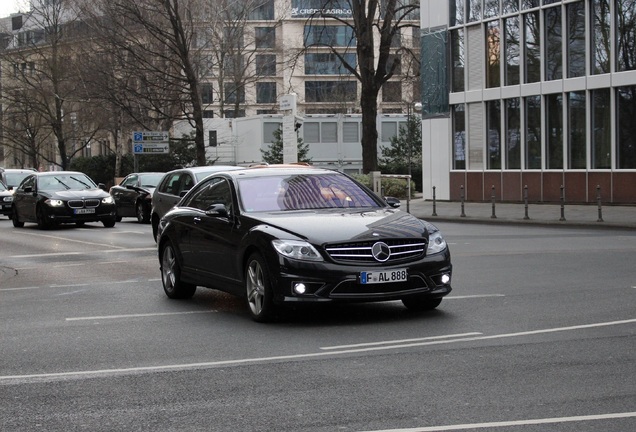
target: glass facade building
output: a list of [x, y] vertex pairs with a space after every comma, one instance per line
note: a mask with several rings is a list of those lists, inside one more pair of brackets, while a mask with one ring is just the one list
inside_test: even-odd
[[[636, 203], [636, 0], [422, 0], [422, 42], [431, 33], [442, 28], [448, 32], [448, 94], [446, 154], [441, 154], [434, 144], [423, 143], [433, 160], [449, 164], [449, 175], [439, 172], [424, 180], [426, 185], [439, 187], [439, 182], [449, 182], [441, 188], [449, 199], [459, 199], [463, 185], [467, 200], [489, 200], [494, 185], [497, 199], [505, 201], [523, 201], [525, 185], [530, 201], [549, 202], [560, 201], [562, 185], [567, 202], [596, 202], [599, 185], [603, 202]], [[424, 118], [423, 130], [433, 130], [437, 120]], [[442, 5], [448, 9], [446, 13], [437, 12]], [[423, 82], [422, 95], [428, 92]]]

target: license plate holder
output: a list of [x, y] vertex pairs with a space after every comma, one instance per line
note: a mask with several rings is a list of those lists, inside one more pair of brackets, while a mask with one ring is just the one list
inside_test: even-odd
[[391, 283], [404, 282], [408, 281], [408, 270], [404, 268], [398, 269], [384, 270], [370, 271], [364, 271], [360, 272], [360, 284], [374, 284]]
[[76, 214], [93, 214], [95, 213], [95, 209], [93, 208], [85, 208], [81, 209], [75, 209], [74, 212]]

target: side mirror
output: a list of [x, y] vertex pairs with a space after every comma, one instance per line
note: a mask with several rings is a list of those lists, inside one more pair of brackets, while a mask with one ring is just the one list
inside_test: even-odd
[[225, 217], [225, 218], [229, 217], [229, 214], [225, 205], [223, 204], [212, 204], [211, 206], [206, 209], [205, 213], [207, 216], [218, 217]]
[[98, 188], [104, 191], [108, 192], [107, 188], [106, 188], [105, 184], [101, 183], [99, 183], [98, 186]]
[[24, 192], [26, 193], [30, 193], [34, 192], [34, 190], [32, 186], [28, 186], [24, 188]]
[[390, 207], [395, 208], [399, 208], [401, 205], [401, 203], [399, 199], [395, 197], [387, 196], [385, 196], [384, 199], [385, 201]]

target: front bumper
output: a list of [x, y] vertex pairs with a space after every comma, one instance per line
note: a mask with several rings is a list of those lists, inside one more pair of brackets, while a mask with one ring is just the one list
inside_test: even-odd
[[[367, 302], [397, 300], [414, 295], [422, 295], [432, 299], [444, 297], [451, 292], [452, 270], [448, 251], [432, 256], [428, 256], [416, 262], [404, 263], [387, 266], [346, 265], [326, 262], [312, 263], [283, 259], [279, 262], [273, 278], [274, 302], [279, 303], [357, 302]], [[361, 272], [370, 271], [378, 272], [406, 268], [408, 272], [408, 280], [401, 282], [392, 282], [372, 284], [364, 284], [361, 280]], [[305, 293], [299, 293], [295, 287], [302, 283]]]
[[95, 209], [95, 213], [89, 213], [83, 214], [79, 213], [75, 213], [75, 210], [67, 207], [51, 207], [47, 208], [47, 218], [56, 223], [66, 223], [89, 222], [100, 222], [106, 220], [110, 220], [116, 218], [116, 209], [114, 204], [110, 205], [101, 205]]

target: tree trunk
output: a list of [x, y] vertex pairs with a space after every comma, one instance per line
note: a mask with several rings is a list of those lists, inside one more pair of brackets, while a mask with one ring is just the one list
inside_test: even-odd
[[377, 171], [378, 163], [378, 143], [377, 120], [377, 105], [378, 87], [372, 84], [366, 84], [362, 82], [361, 107], [363, 113], [362, 120], [362, 136], [361, 140], [363, 165], [363, 173], [367, 174], [372, 171]]

